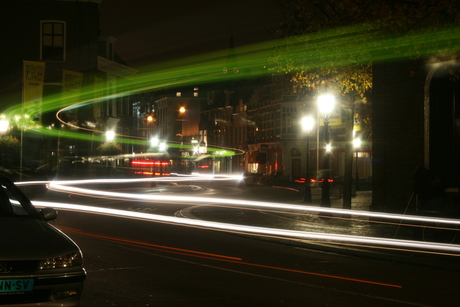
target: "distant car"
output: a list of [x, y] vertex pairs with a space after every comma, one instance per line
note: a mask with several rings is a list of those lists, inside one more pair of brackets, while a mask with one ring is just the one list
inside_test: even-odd
[[82, 253], [79, 248], [71, 239], [47, 222], [57, 217], [57, 212], [51, 208], [36, 209], [29, 200], [12, 181], [5, 177], [0, 175], [0, 305], [29, 306], [78, 306], [86, 274], [83, 265]]

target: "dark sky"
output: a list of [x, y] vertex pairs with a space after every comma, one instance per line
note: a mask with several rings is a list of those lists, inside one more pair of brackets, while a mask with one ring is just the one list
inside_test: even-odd
[[277, 25], [275, 0], [168, 0], [164, 1], [154, 0], [104, 0], [100, 7], [100, 23], [101, 35], [108, 35], [116, 37], [115, 50], [129, 66], [136, 66], [148, 62], [156, 62], [223, 49], [229, 46], [230, 38], [233, 33], [235, 45], [240, 46], [273, 39], [273, 33]]

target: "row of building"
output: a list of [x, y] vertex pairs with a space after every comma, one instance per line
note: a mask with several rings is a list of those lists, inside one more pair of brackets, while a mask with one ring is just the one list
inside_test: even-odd
[[[345, 170], [345, 148], [350, 145], [342, 113], [338, 107], [334, 115], [338, 120], [326, 131], [317, 110], [316, 98], [293, 92], [288, 75], [260, 73], [235, 56], [232, 38], [227, 49], [208, 74], [219, 77], [210, 80], [194, 79], [200, 74], [180, 67], [162, 75], [161, 83], [147, 78], [147, 74], [129, 67], [116, 54], [116, 38], [99, 36], [99, 7], [101, 0], [70, 1], [56, 0], [16, 0], [3, 5], [0, 16], [5, 27], [0, 28], [4, 48], [0, 48], [0, 116], [10, 121], [9, 130], [3, 133], [17, 135], [22, 142], [21, 165], [33, 167], [40, 165], [57, 163], [61, 157], [96, 156], [98, 147], [106, 141], [105, 132], [113, 130], [124, 154], [135, 155], [152, 151], [152, 139], [157, 138], [169, 144], [168, 155], [177, 160], [182, 172], [198, 171], [220, 173], [254, 173], [265, 179], [276, 176], [285, 180], [296, 180], [309, 173], [314, 177], [321, 177], [326, 153], [325, 134], [330, 134], [332, 143], [331, 176], [340, 182]], [[406, 60], [374, 64], [371, 120], [373, 129], [362, 127], [361, 132], [366, 137], [356, 150], [352, 174], [364, 181], [372, 181], [373, 209], [398, 211], [405, 206], [413, 191], [413, 176], [415, 168], [422, 166], [442, 174], [449, 186], [458, 186], [460, 137], [457, 93], [459, 89], [457, 79], [449, 79], [448, 72], [457, 67], [456, 60], [440, 65], [436, 61], [429, 63], [423, 60]], [[313, 114], [317, 126], [307, 135], [301, 126], [301, 117]], [[180, 79], [179, 72], [190, 75], [185, 79]]]
[[[97, 156], [96, 148], [104, 141], [105, 131], [114, 131], [118, 143], [123, 147], [123, 154], [139, 154], [151, 151], [151, 138], [157, 138], [168, 143], [168, 155], [178, 160], [178, 170], [184, 172], [197, 171], [219, 173], [255, 173], [265, 179], [276, 174], [286, 180], [294, 180], [306, 176], [306, 136], [301, 127], [301, 117], [316, 109], [314, 101], [307, 101], [305, 96], [293, 93], [288, 77], [253, 74], [250, 69], [239, 65], [234, 48], [233, 37], [229, 38], [229, 47], [214, 73], [222, 75], [210, 81], [183, 85], [173, 83], [160, 88], [138, 90], [139, 71], [127, 66], [116, 54], [116, 38], [99, 36], [98, 19], [98, 7], [101, 1], [18, 1], [10, 4], [10, 10], [3, 10], [3, 20], [14, 26], [7, 37], [16, 42], [2, 52], [2, 104], [4, 110], [14, 106], [23, 106], [34, 122], [58, 133], [42, 134], [26, 128], [24, 165], [34, 167], [47, 163], [51, 165], [64, 156]], [[310, 138], [310, 173], [319, 175], [324, 153], [323, 138], [314, 137], [319, 129], [315, 129]], [[334, 176], [338, 178], [343, 175], [343, 153], [339, 136], [334, 145]], [[371, 177], [369, 149], [359, 154], [361, 178]], [[91, 102], [75, 107], [64, 109], [83, 100]], [[77, 131], [89, 137], [74, 137]], [[41, 98], [37, 92], [37, 87], [42, 89]], [[57, 119], [55, 113], [62, 109]], [[18, 21], [17, 14], [23, 17]], [[38, 79], [29, 78], [38, 75]]]

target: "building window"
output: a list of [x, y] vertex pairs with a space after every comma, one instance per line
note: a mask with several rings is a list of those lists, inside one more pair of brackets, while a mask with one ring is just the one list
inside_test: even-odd
[[176, 97], [181, 97], [181, 92], [176, 92]]
[[194, 92], [193, 95], [194, 97], [198, 97], [199, 95], [199, 93], [198, 92]]
[[61, 21], [41, 21], [41, 60], [58, 61], [65, 61], [65, 23]]

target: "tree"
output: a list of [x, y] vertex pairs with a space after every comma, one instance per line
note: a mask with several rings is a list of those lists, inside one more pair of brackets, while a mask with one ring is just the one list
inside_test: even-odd
[[121, 153], [122, 151], [122, 149], [120, 145], [116, 143], [112, 142], [107, 142], [97, 147], [96, 150], [99, 154], [104, 156], [109, 155], [116, 155]]
[[0, 144], [1, 160], [2, 166], [5, 166], [5, 162], [9, 161], [15, 158], [19, 152], [20, 148], [20, 142], [16, 137], [12, 136], [3, 136], [1, 137], [0, 138]]
[[[434, 32], [439, 27], [455, 23], [460, 20], [460, 3], [455, 0], [380, 0], [279, 0], [279, 4], [282, 12], [278, 36], [282, 38], [271, 59], [276, 65], [278, 72], [290, 75], [294, 91], [303, 90], [313, 97], [323, 91], [334, 92], [342, 97], [341, 106], [346, 114], [345, 129], [348, 140], [345, 150], [346, 155], [343, 207], [351, 209], [352, 168], [353, 159], [352, 134], [355, 115], [355, 105], [367, 102], [367, 98], [372, 88], [372, 65], [375, 61], [406, 56], [413, 57], [427, 56], [429, 52], [444, 57], [450, 57], [460, 48], [452, 46], [453, 41], [441, 42], [437, 45], [429, 41], [421, 41], [421, 30]], [[363, 122], [368, 122], [370, 118], [361, 118]]]

